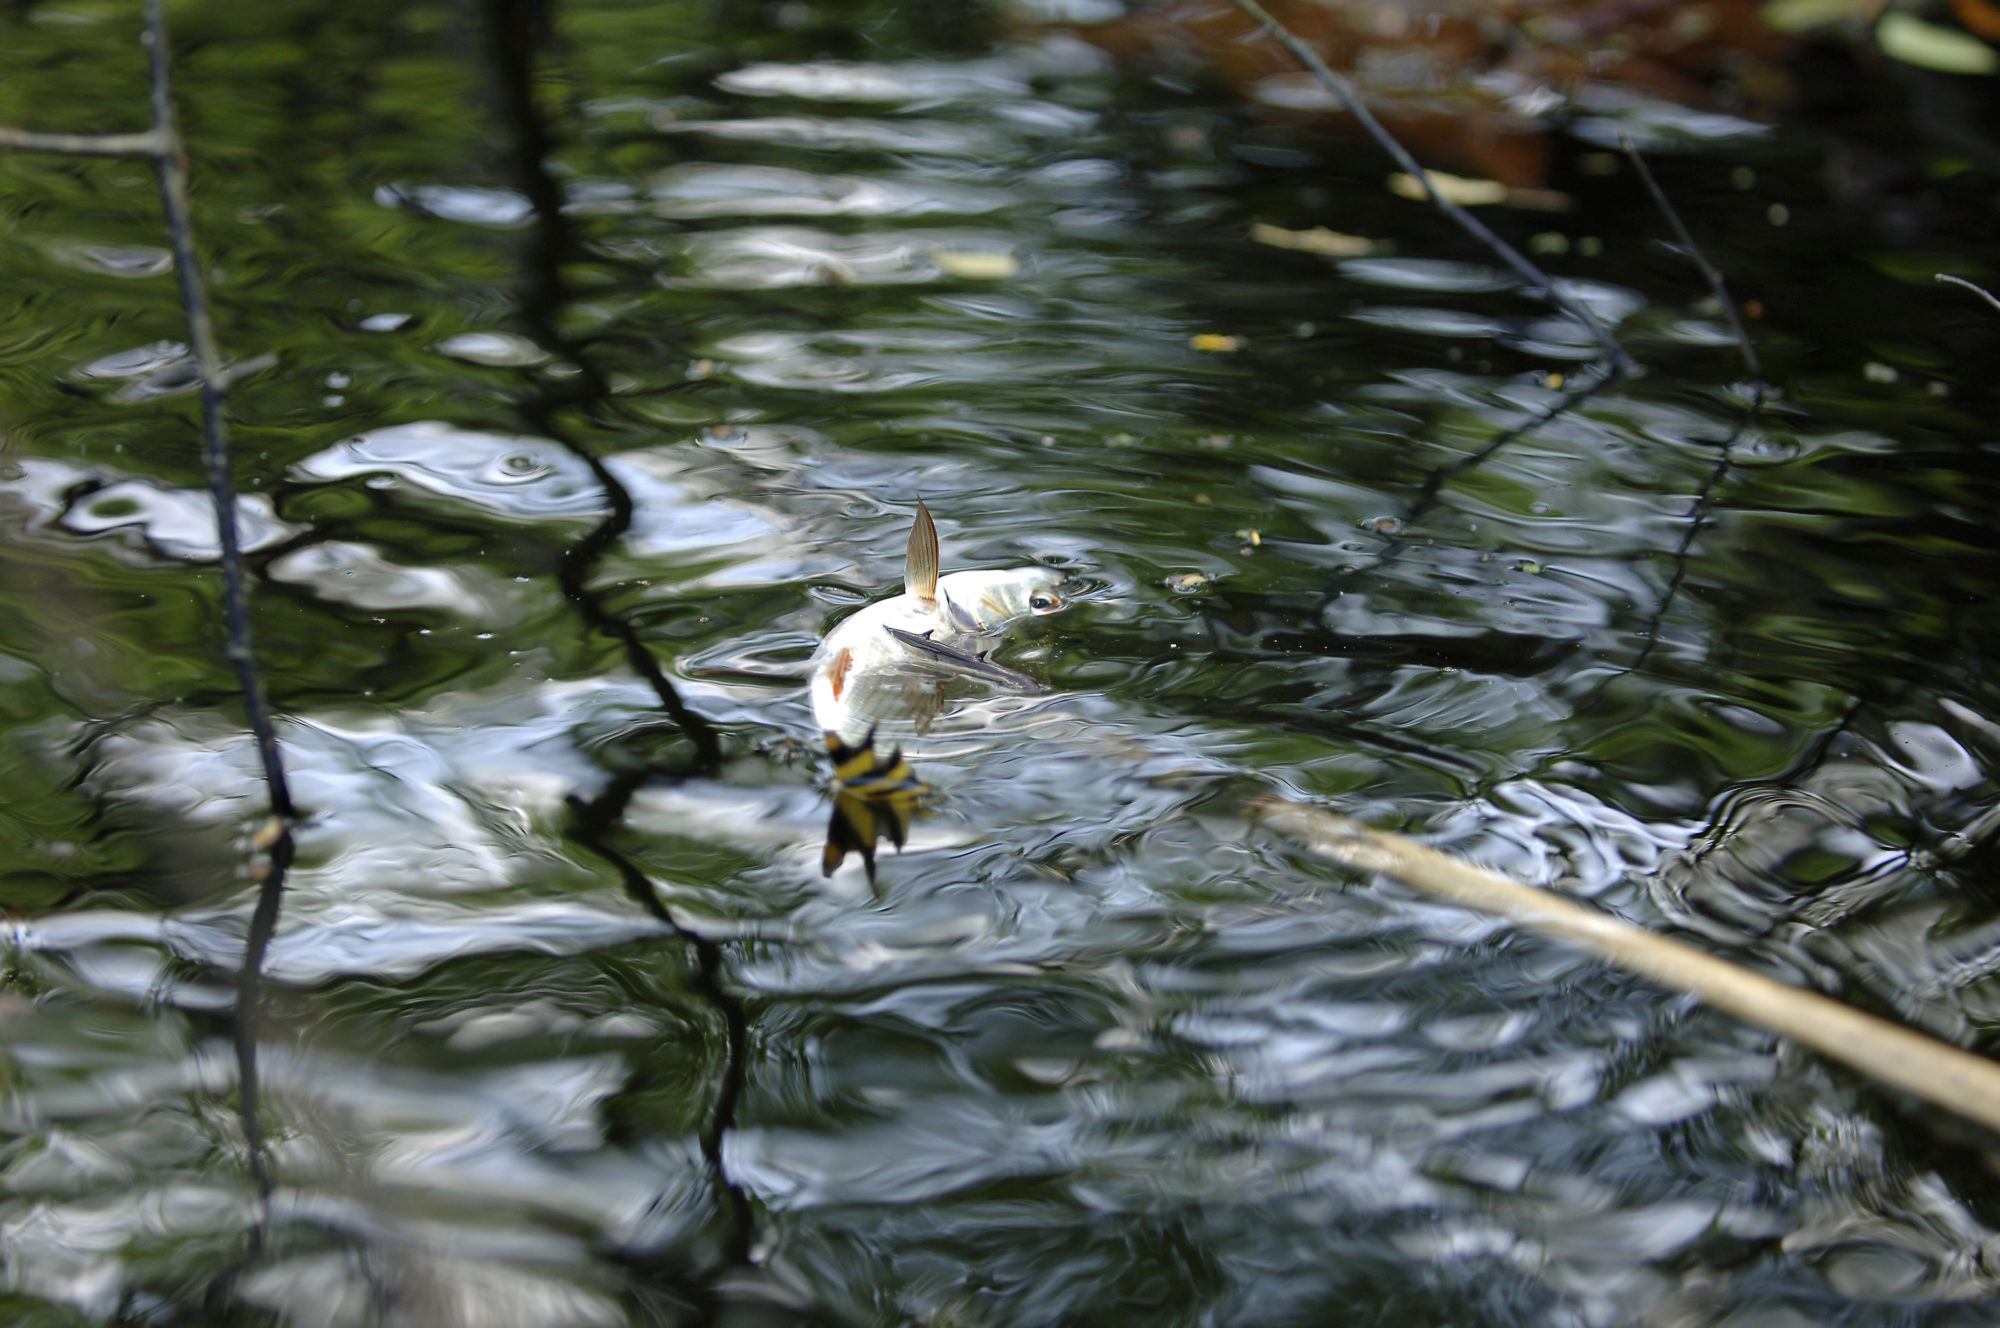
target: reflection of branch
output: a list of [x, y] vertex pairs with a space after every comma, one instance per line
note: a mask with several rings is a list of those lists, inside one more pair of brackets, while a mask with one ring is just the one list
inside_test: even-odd
[[1721, 274], [1710, 262], [1659, 185], [1646, 162], [1629, 137], [1621, 137], [1621, 144], [1656, 206], [1664, 215], [1672, 227], [1685, 254], [1702, 274], [1728, 321], [1753, 382], [1753, 413], [1761, 409], [1765, 388], [1760, 362]]
[[[1637, 654], [1622, 672], [1631, 673], [1642, 669], [1657, 646], [1660, 631], [1683, 585], [1691, 564], [1690, 554], [1694, 543], [1705, 526], [1714, 503], [1714, 495], [1733, 463], [1733, 446], [1749, 423], [1747, 416], [1723, 441], [1716, 461], [1703, 483], [1673, 556], [1673, 570], [1666, 587], [1643, 633], [1643, 641]], [[1754, 390], [1761, 395], [1763, 385], [1759, 382]]]
[[623, 816], [632, 796], [648, 776], [643, 769], [620, 773], [593, 800], [572, 799], [572, 837], [613, 865], [631, 898], [693, 950], [697, 965], [690, 985], [723, 1019], [726, 1052], [714, 1104], [700, 1130], [699, 1143], [728, 1224], [722, 1259], [723, 1268], [747, 1264], [753, 1235], [752, 1212], [747, 1194], [729, 1176], [722, 1150], [727, 1132], [734, 1126], [735, 1112], [744, 1086], [747, 1057], [748, 1019], [742, 1000], [722, 985], [723, 955], [719, 944], [679, 922], [641, 868], [608, 842], [608, 836]]
[[[509, 138], [515, 180], [533, 208], [535, 222], [522, 258], [520, 318], [536, 341], [579, 371], [570, 379], [548, 384], [517, 407], [533, 431], [560, 443], [589, 467], [606, 496], [611, 515], [563, 554], [558, 576], [566, 595], [590, 628], [619, 640], [632, 668], [647, 681], [663, 709], [695, 749], [694, 769], [713, 774], [723, 758], [718, 733], [708, 720], [688, 706], [632, 621], [608, 606], [589, 580], [599, 561], [631, 527], [634, 498], [595, 451], [568, 434], [559, 418], [562, 411], [605, 404], [611, 394], [606, 377], [580, 345], [561, 331], [559, 314], [571, 297], [561, 267], [575, 247], [559, 185], [546, 168], [551, 142], [534, 95], [534, 53], [547, 34], [548, 12], [537, 0], [486, 0], [482, 7], [499, 117]], [[718, 1273], [748, 1264], [755, 1229], [749, 1197], [729, 1176], [723, 1151], [747, 1078], [748, 1017], [743, 1002], [723, 984], [724, 954], [720, 944], [678, 920], [642, 870], [608, 841], [638, 787], [667, 771], [644, 766], [617, 774], [594, 800], [572, 799], [572, 837], [614, 866], [630, 896], [692, 950], [695, 963], [689, 987], [719, 1017], [724, 1029], [724, 1055], [714, 1101], [700, 1129], [699, 1143], [726, 1225], [720, 1264], [703, 1282], [700, 1298], [710, 1320], [721, 1310], [714, 1286]]]
[[1372, 563], [1338, 574], [1329, 585], [1336, 594], [1363, 574], [1378, 571], [1410, 545], [1402, 533], [1436, 505], [1446, 482], [1481, 465], [1505, 447], [1583, 404], [1621, 378], [1624, 371], [1615, 362], [1605, 372], [1590, 377], [1580, 386], [1565, 392], [1554, 402], [1540, 409], [1528, 418], [1500, 432], [1479, 449], [1431, 471], [1417, 495], [1397, 519], [1399, 532], [1386, 540]]
[[273, 1184], [264, 1154], [264, 1142], [258, 1108], [260, 1091], [255, 1016], [261, 1005], [262, 989], [261, 966], [276, 927], [287, 873], [294, 855], [294, 840], [282, 821], [273, 820], [282, 830], [270, 843], [258, 895], [246, 936], [244, 956], [238, 982], [234, 1036], [238, 1070], [238, 1090], [249, 1170], [260, 1193], [268, 1200]]
[[293, 846], [291, 827], [295, 812], [261, 673], [254, 654], [245, 570], [223, 407], [227, 373], [218, 348], [201, 276], [187, 182], [187, 161], [174, 107], [163, 0], [146, 0], [143, 40], [148, 49], [152, 129], [141, 133], [102, 135], [48, 134], [0, 127], [0, 148], [71, 155], [151, 157], [157, 170], [162, 205], [201, 393], [202, 453], [209, 491], [215, 513], [224, 589], [226, 656], [235, 673], [264, 776], [273, 817], [257, 835], [257, 847], [265, 851], [258, 899], [247, 936], [234, 1014], [239, 1102], [250, 1174], [265, 1198], [271, 1189], [259, 1124], [255, 1021], [261, 998], [261, 961], [275, 926]]
[[1788, 986], [1670, 938], [1658, 936], [1546, 889], [1537, 889], [1458, 860], [1398, 834], [1376, 830], [1305, 804], [1271, 799], [1260, 804], [1261, 818], [1318, 856], [1355, 870], [1387, 876], [1423, 893], [1510, 920], [1668, 988], [1692, 994], [1718, 1010], [1780, 1034], [1880, 1080], [1991, 1128], [2000, 1129], [2000, 1064], [1814, 993]]
[[1762, 411], [1766, 392], [1760, 361], [1722, 275], [1707, 258], [1630, 138], [1621, 136], [1621, 144], [1657, 208], [1669, 222], [1684, 253], [1706, 280], [1732, 331], [1752, 381], [1752, 400], [1730, 435], [1722, 441], [1717, 460], [1705, 478], [1673, 556], [1673, 570], [1667, 586], [1647, 626], [1639, 652], [1623, 673], [1641, 670], [1657, 646], [1660, 629], [1677, 598], [1689, 572], [1691, 548], [1708, 521], [1716, 493], [1733, 464], [1733, 446]]
[[1259, 24], [1294, 56], [1393, 159], [1418, 182], [1431, 202], [1450, 220], [1512, 268], [1530, 292], [1542, 298], [1586, 329], [1621, 371], [1633, 363], [1623, 347], [1586, 305], [1564, 296], [1550, 277], [1467, 211], [1438, 192], [1427, 173], [1367, 109], [1350, 83], [1330, 68], [1313, 48], [1296, 36], [1254, 0], [1232, 0], [1236, 7]]
[[533, 65], [537, 42], [546, 35], [549, 14], [536, 0], [485, 0], [484, 13], [498, 101], [497, 112], [510, 138], [515, 181], [533, 208], [534, 221], [522, 267], [521, 318], [536, 341], [578, 370], [572, 387], [549, 388], [520, 404], [519, 410], [534, 431], [555, 440], [588, 466], [612, 509], [606, 520], [564, 553], [558, 580], [590, 627], [619, 641], [630, 665], [647, 683], [666, 712], [694, 746], [697, 769], [711, 773], [721, 764], [721, 741], [710, 722], [686, 704], [632, 620], [610, 609], [588, 579], [597, 562], [629, 530], [635, 509], [631, 495], [595, 451], [565, 433], [556, 416], [562, 408], [602, 402], [610, 395], [604, 375], [559, 327], [559, 313], [569, 297], [560, 268], [574, 247], [559, 185], [545, 168], [551, 144], [534, 96]]

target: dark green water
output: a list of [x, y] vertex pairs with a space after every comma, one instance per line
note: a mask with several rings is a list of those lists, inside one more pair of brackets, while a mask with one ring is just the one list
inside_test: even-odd
[[[230, 1029], [265, 797], [220, 646], [219, 586], [180, 320], [150, 173], [142, 164], [0, 156], [1, 899], [10, 920], [0, 1012], [0, 1313], [9, 1323], [555, 1325], [811, 1321], [847, 1324], [1976, 1324], [2000, 1322], [2000, 1203], [1992, 1139], [1759, 1032], [1525, 934], [1308, 861], [1245, 820], [1246, 799], [1272, 790], [1314, 798], [1990, 1054], [2000, 1051], [1999, 723], [1994, 315], [1932, 273], [2000, 280], [1990, 176], [1922, 143], [1896, 113], [1662, 151], [1660, 175], [1746, 298], [1779, 396], [1754, 418], [1737, 354], [1629, 172], [1577, 169], [1594, 143], [1559, 148], [1571, 215], [1496, 214], [1611, 320], [1645, 370], [1536, 425], [1592, 351], [1421, 207], [1392, 198], [1375, 155], [1261, 125], [1229, 102], [1120, 75], [1082, 46], [952, 10], [567, 6], [524, 82], [478, 6], [358, 4], [177, 12], [180, 93], [232, 393], [260, 646], [304, 823], [253, 1020], [270, 1199], [253, 1182]], [[820, 878], [823, 788], [776, 740], [814, 741], [802, 663], [830, 623], [895, 584], [916, 496], [938, 514], [948, 568], [1054, 562], [1075, 574], [1079, 602], [1025, 630], [1007, 658], [1049, 684], [1034, 698], [965, 696], [917, 751], [939, 801], [871, 891], [856, 867]], [[0, 121], [53, 130], [137, 129], [145, 109], [135, 18], [107, 7], [31, 5], [0, 19]], [[1341, 263], [1250, 242], [1252, 222], [1394, 239], [1393, 254]], [[637, 641], [721, 739], [721, 764], [704, 770], [630, 656]], [[1900, 153], [1900, 177], [1856, 194], [1827, 164]]]

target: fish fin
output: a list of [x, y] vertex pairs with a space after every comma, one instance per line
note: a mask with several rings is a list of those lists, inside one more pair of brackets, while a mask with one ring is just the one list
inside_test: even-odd
[[950, 669], [1023, 692], [1040, 692], [1040, 686], [1029, 676], [979, 655], [974, 655], [930, 638], [928, 633], [921, 635], [886, 625], [883, 630], [907, 647]]
[[913, 597], [928, 611], [936, 611], [940, 560], [940, 553], [936, 528], [925, 504], [919, 499], [912, 531], [908, 542], [905, 586], [907, 593]]

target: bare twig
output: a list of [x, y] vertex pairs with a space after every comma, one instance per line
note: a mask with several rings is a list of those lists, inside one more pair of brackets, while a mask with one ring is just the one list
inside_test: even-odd
[[1956, 285], [1974, 292], [1997, 311], [2000, 311], [2000, 299], [1980, 286], [1958, 277], [1947, 274], [1935, 274], [1935, 281]]
[[1583, 326], [1599, 342], [1619, 370], [1630, 368], [1632, 361], [1623, 347], [1588, 307], [1561, 294], [1553, 279], [1460, 206], [1438, 193], [1428, 174], [1368, 110], [1349, 81], [1331, 69], [1311, 46], [1301, 40], [1254, 0], [1232, 0], [1236, 7], [1258, 23], [1296, 58], [1395, 161], [1420, 183], [1431, 203], [1469, 235], [1500, 257], [1521, 279], [1526, 288]]
[[294, 810], [261, 675], [254, 656], [247, 587], [223, 406], [227, 375], [216, 341], [200, 272], [187, 181], [186, 160], [172, 100], [169, 57], [162, 0], [147, 0], [144, 41], [149, 50], [154, 131], [166, 145], [155, 157], [165, 215], [195, 363], [200, 378], [204, 464], [215, 509], [225, 587], [226, 653], [242, 689], [247, 717], [257, 745], [274, 813], [289, 820]]
[[95, 157], [125, 157], [132, 156], [156, 158], [172, 150], [171, 139], [157, 128], [137, 133], [91, 135], [43, 132], [0, 126], [0, 150], [57, 155]]
[[296, 815], [252, 638], [247, 583], [223, 406], [228, 373], [218, 349], [201, 276], [187, 178], [187, 162], [174, 108], [163, 0], [146, 0], [142, 41], [148, 52], [152, 127], [140, 133], [93, 135], [55, 134], [0, 127], [0, 149], [92, 157], [144, 156], [155, 162], [162, 206], [201, 393], [202, 455], [216, 522], [224, 584], [225, 654], [238, 681], [266, 784], [272, 817], [255, 839], [264, 857], [258, 898], [247, 937], [234, 1014], [238, 1077], [238, 1105], [244, 1128], [249, 1170], [262, 1195], [271, 1191], [259, 1120], [255, 1020], [261, 997], [261, 962], [276, 924], [287, 869], [295, 852], [291, 826]]
[[1658, 936], [1546, 890], [1537, 889], [1458, 860], [1401, 835], [1377, 830], [1311, 806], [1272, 798], [1259, 805], [1263, 820], [1317, 855], [1355, 870], [1385, 875], [1421, 892], [1513, 921], [1664, 986], [1691, 994], [1719, 1010], [1783, 1035], [1885, 1083], [2000, 1131], [2000, 1064], [1867, 1014], [1824, 996], [1782, 984], [1676, 940]]
[[1761, 409], [1765, 388], [1760, 362], [1722, 275], [1710, 262], [1659, 185], [1645, 160], [1629, 137], [1621, 136], [1621, 144], [1653, 201], [1672, 227], [1684, 253], [1702, 274], [1725, 316], [1735, 338], [1753, 383], [1753, 411]]
[[247, 719], [257, 747], [276, 824], [267, 869], [247, 937], [234, 1014], [239, 1108], [244, 1127], [249, 1169], [261, 1192], [268, 1196], [273, 1185], [265, 1162], [259, 1108], [260, 1087], [256, 1053], [256, 1018], [261, 1002], [261, 962], [277, 921], [286, 870], [294, 853], [291, 826], [295, 811], [253, 643], [247, 585], [223, 407], [227, 375], [216, 341], [201, 275], [187, 183], [187, 164], [172, 96], [170, 61], [163, 0], [146, 0], [144, 42], [148, 49], [154, 133], [164, 141], [155, 158], [163, 207], [194, 358], [201, 383], [203, 458], [216, 519], [223, 575], [226, 653], [242, 691]]

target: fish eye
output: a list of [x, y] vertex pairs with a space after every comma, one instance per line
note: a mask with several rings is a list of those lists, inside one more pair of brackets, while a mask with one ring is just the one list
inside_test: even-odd
[[1063, 606], [1060, 598], [1050, 594], [1039, 593], [1031, 596], [1029, 602], [1031, 610], [1040, 613], [1051, 612]]

